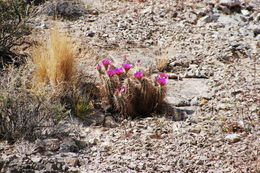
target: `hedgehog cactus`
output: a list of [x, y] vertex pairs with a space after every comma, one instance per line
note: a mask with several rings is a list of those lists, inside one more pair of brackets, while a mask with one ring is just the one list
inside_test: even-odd
[[115, 67], [110, 60], [104, 60], [100, 62], [104, 65], [97, 65], [97, 69], [103, 82], [102, 85], [105, 95], [113, 110], [120, 113], [122, 119], [125, 119], [129, 117], [134, 118], [139, 115], [143, 116], [153, 112], [157, 110], [163, 103], [166, 93], [166, 86], [168, 75], [164, 73], [160, 73], [157, 78], [152, 78], [151, 74], [144, 72], [139, 71], [133, 72], [136, 68], [133, 68], [131, 63], [124, 64], [120, 67]]

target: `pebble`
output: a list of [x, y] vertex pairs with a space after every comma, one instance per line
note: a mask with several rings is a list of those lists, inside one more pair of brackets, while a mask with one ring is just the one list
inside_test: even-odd
[[229, 142], [229, 143], [233, 143], [237, 142], [241, 140], [242, 134], [228, 134], [225, 138], [225, 140]]
[[31, 159], [33, 162], [38, 163], [42, 160], [42, 158], [38, 156], [32, 156]]

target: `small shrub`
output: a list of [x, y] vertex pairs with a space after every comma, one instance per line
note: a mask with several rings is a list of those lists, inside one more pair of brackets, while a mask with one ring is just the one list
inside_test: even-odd
[[5, 1], [0, 1], [0, 12], [1, 10], [0, 17], [0, 66], [3, 66], [3, 64], [12, 62], [15, 58], [16, 54], [11, 51], [11, 47], [21, 44], [23, 40], [21, 39], [26, 35], [28, 35], [30, 30], [26, 24], [26, 22], [28, 15], [28, 4], [21, 0], [3, 0]]
[[120, 112], [122, 119], [129, 117], [134, 118], [139, 115], [146, 115], [153, 112], [157, 110], [162, 106], [166, 93], [167, 74], [162, 73], [158, 76], [152, 76], [149, 72], [149, 70], [141, 71], [141, 69], [136, 66], [135, 67], [131, 64], [122, 64], [122, 67], [115, 67], [110, 60], [103, 60], [102, 65], [98, 64], [97, 67], [101, 80], [101, 95], [105, 96], [105, 97], [108, 102], [112, 107], [112, 110]]
[[16, 68], [10, 67], [1, 74], [0, 79], [1, 83], [0, 88], [0, 139], [6, 139], [10, 141], [14, 141], [18, 139], [23, 138], [30, 140], [36, 139], [36, 138], [41, 136], [41, 132], [45, 126], [53, 125], [59, 120], [67, 117], [69, 112], [58, 102], [53, 100], [49, 97], [48, 92], [36, 92], [31, 89], [31, 85], [30, 72], [26, 66], [21, 66], [20, 68]]
[[55, 29], [50, 31], [50, 37], [48, 42], [40, 46], [34, 47], [32, 52], [33, 60], [36, 67], [35, 72], [36, 83], [46, 83], [50, 82], [54, 86], [55, 86], [61, 83], [72, 83], [75, 78], [75, 60], [76, 56], [73, 50], [73, 47], [70, 41], [66, 35], [59, 32]]

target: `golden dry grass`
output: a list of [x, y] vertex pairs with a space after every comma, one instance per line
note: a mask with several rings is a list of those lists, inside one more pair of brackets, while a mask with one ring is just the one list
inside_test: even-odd
[[35, 65], [35, 73], [34, 73], [36, 80], [36, 84], [50, 82], [54, 86], [64, 82], [68, 83], [69, 82], [73, 82], [75, 75], [75, 60], [76, 56], [71, 42], [66, 35], [57, 31], [57, 29], [50, 30], [49, 40], [45, 43], [40, 46], [35, 46], [32, 51], [33, 61]]
[[156, 61], [156, 68], [160, 71], [162, 72], [163, 71], [167, 68], [168, 65], [170, 60], [168, 59], [170, 58], [157, 58]]

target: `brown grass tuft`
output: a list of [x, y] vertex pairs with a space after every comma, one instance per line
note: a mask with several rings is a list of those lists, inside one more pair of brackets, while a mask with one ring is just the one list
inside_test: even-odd
[[168, 65], [170, 61], [169, 58], [159, 58], [157, 59], [156, 60], [156, 68], [161, 72], [162, 72], [166, 70]]
[[46, 43], [39, 46], [34, 47], [32, 51], [33, 61], [36, 67], [35, 72], [36, 83], [50, 82], [54, 86], [64, 82], [69, 83], [73, 81], [75, 74], [74, 65], [75, 67], [75, 55], [72, 44], [66, 35], [57, 31], [57, 29], [50, 30], [50, 35], [49, 39]]

